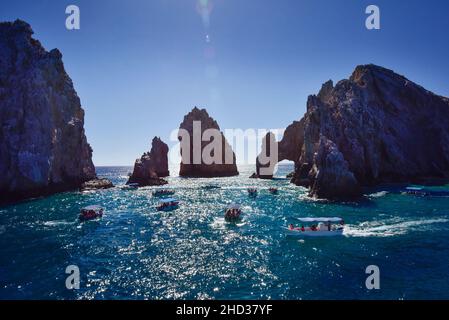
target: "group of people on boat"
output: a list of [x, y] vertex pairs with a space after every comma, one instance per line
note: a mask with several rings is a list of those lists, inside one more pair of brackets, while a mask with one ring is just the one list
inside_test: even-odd
[[82, 221], [90, 220], [102, 217], [104, 211], [103, 208], [102, 208], [98, 206], [88, 206], [90, 207], [83, 208], [80, 213], [79, 218]]
[[[333, 231], [337, 229], [336, 225], [334, 223], [333, 225], [331, 221], [327, 221], [323, 222], [322, 220], [317, 224], [313, 224], [309, 226], [311, 227], [306, 227], [302, 224], [301, 227], [296, 227], [292, 224], [289, 225], [288, 229], [291, 231], [299, 231], [303, 232], [310, 231]], [[344, 226], [344, 222], [342, 218], [338, 223], [341, 227]]]
[[157, 208], [158, 211], [162, 211], [175, 209], [178, 207], [179, 203], [180, 202], [174, 199], [167, 199], [165, 200], [160, 202]]
[[242, 213], [241, 209], [237, 207], [230, 207], [232, 208], [228, 208], [225, 213], [225, 220], [228, 221], [234, 221], [239, 220]]
[[174, 190], [162, 189], [161, 190], [157, 190], [153, 192], [153, 195], [156, 196], [160, 196], [173, 195], [175, 193]]

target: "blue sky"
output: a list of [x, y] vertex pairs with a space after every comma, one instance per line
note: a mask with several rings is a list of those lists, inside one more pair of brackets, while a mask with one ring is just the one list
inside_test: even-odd
[[[318, 92], [322, 83], [329, 79], [336, 81], [348, 77], [357, 64], [375, 63], [392, 69], [438, 94], [449, 96], [449, 43], [447, 33], [449, 29], [449, 1], [385, 0], [244, 0], [208, 0], [211, 7], [208, 24], [198, 10], [198, 0], [83, 0], [79, 1], [39, 0], [2, 0], [0, 4], [0, 21], [8, 21], [20, 18], [30, 23], [35, 31], [35, 36], [47, 49], [60, 48], [66, 69], [72, 79], [86, 111], [86, 133], [94, 151], [94, 164], [99, 165], [132, 165], [137, 157], [150, 148], [150, 141], [156, 134], [169, 143], [169, 132], [178, 127], [184, 115], [194, 106], [206, 107], [222, 128], [282, 128], [304, 115], [307, 96]], [[79, 5], [81, 12], [81, 31], [68, 31], [65, 27], [65, 7], [70, 4]], [[370, 4], [379, 5], [381, 12], [381, 31], [368, 31], [365, 27], [365, 8]]]

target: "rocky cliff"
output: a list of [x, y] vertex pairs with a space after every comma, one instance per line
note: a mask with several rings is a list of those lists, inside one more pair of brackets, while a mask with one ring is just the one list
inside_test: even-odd
[[361, 187], [380, 183], [399, 182], [411, 182], [426, 179], [447, 179], [449, 171], [449, 100], [433, 93], [388, 69], [373, 65], [363, 65], [357, 67], [349, 79], [338, 82], [335, 86], [330, 82], [324, 84], [319, 94], [308, 98], [307, 111], [304, 117], [303, 143], [299, 160], [292, 181], [297, 184], [310, 187], [311, 195], [323, 198], [334, 198], [353, 197], [361, 194]]
[[133, 172], [129, 179], [128, 184], [133, 183], [137, 183], [141, 186], [158, 185], [166, 184], [168, 182], [159, 178], [169, 176], [168, 161], [168, 154], [169, 148], [159, 137], [155, 137], [152, 141], [152, 146], [151, 151], [143, 154], [141, 158], [136, 160]]
[[205, 109], [198, 109], [196, 106], [192, 111], [185, 116], [183, 121], [180, 125], [179, 134], [179, 139], [181, 143], [181, 154], [182, 158], [179, 175], [186, 177], [223, 177], [239, 175], [236, 164], [236, 158], [234, 152], [221, 131], [217, 122], [211, 118]]
[[[256, 160], [256, 172], [252, 177], [254, 178], [269, 179], [273, 178], [274, 167], [279, 161], [288, 160], [292, 161], [296, 164], [299, 160], [303, 144], [304, 134], [304, 118], [299, 121], [295, 121], [287, 127], [280, 142], [276, 141], [274, 136], [272, 133], [268, 133], [263, 140], [261, 153], [259, 155]], [[271, 145], [277, 149], [277, 156], [271, 150]], [[261, 168], [265, 168], [264, 172], [261, 172]]]
[[57, 49], [47, 52], [38, 41], [32, 38], [33, 31], [27, 23], [18, 20], [13, 23], [0, 23], [0, 197], [0, 202], [19, 200], [24, 198], [43, 195], [79, 187], [83, 182], [95, 178], [95, 170], [91, 159], [92, 150], [87, 142], [84, 130], [84, 112], [71, 80], [65, 71], [61, 54]]

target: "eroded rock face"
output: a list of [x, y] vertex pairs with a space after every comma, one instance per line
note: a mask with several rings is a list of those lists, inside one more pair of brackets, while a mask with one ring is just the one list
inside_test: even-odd
[[169, 176], [168, 161], [168, 154], [169, 148], [159, 137], [155, 137], [152, 141], [152, 146], [151, 151], [143, 154], [141, 158], [136, 160], [133, 172], [127, 183], [137, 183], [141, 186], [160, 185], [166, 184], [168, 182], [160, 178]]
[[[192, 111], [185, 116], [183, 121], [180, 125], [179, 135], [179, 139], [181, 143], [181, 154], [182, 158], [179, 175], [185, 177], [225, 177], [238, 175], [235, 155], [231, 147], [222, 133], [218, 124], [214, 119], [210, 117], [206, 110], [195, 107]], [[204, 137], [204, 132], [208, 129], [216, 129], [212, 131], [218, 136]], [[208, 154], [212, 159], [206, 162], [202, 154]], [[211, 148], [215, 142], [217, 143], [213, 152]], [[196, 124], [198, 130], [193, 130]], [[205, 138], [206, 141], [202, 141], [201, 137]], [[216, 151], [221, 149], [221, 154]]]
[[[295, 121], [287, 127], [280, 142], [276, 142], [274, 135], [272, 133], [268, 133], [263, 140], [262, 145], [262, 149], [256, 160], [256, 173], [251, 177], [255, 178], [255, 177], [263, 179], [272, 179], [275, 165], [279, 162], [285, 160], [289, 160], [298, 163], [304, 141], [304, 120], [302, 119], [299, 121]], [[277, 147], [277, 156], [271, 150], [271, 146]], [[264, 168], [264, 170], [260, 169]]]
[[343, 155], [339, 150], [335, 143], [323, 136], [321, 136], [317, 152], [314, 158], [314, 164], [309, 173], [313, 182], [310, 193], [319, 198], [336, 199], [358, 197], [361, 192], [360, 186], [354, 175], [349, 169], [348, 162], [344, 159]]
[[82, 183], [95, 178], [95, 169], [91, 159], [92, 150], [86, 139], [84, 128], [84, 112], [81, 106], [79, 97], [75, 91], [71, 80], [65, 71], [61, 54], [57, 49], [47, 52], [38, 41], [32, 38], [33, 31], [27, 23], [18, 20], [13, 23], [0, 23], [0, 197], [0, 202], [9, 202], [71, 189], [79, 188]]
[[410, 182], [427, 178], [448, 178], [449, 166], [449, 100], [433, 93], [388, 69], [373, 65], [357, 66], [350, 79], [338, 82], [334, 88], [329, 81], [317, 96], [310, 96], [307, 105], [307, 111], [304, 117], [304, 142], [295, 174], [292, 181], [297, 184], [311, 187], [311, 195], [323, 198], [354, 196], [361, 193], [359, 186], [366, 186], [387, 182]]

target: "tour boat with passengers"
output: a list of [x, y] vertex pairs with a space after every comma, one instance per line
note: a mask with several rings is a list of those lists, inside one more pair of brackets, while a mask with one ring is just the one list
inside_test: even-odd
[[158, 205], [157, 208], [158, 211], [170, 211], [175, 210], [179, 208], [179, 202], [177, 199], [171, 198], [167, 198], [161, 200]]
[[137, 183], [130, 183], [125, 185], [121, 188], [124, 190], [132, 190], [137, 189], [139, 188], [139, 184]]
[[233, 204], [227, 208], [225, 212], [225, 220], [228, 222], [235, 222], [240, 220], [241, 218], [242, 211], [239, 205], [235, 204]]
[[302, 224], [300, 226], [296, 226], [291, 223], [288, 227], [284, 227], [286, 234], [290, 236], [303, 237], [318, 237], [339, 236], [343, 236], [344, 226], [344, 220], [339, 217], [319, 217], [315, 218], [300, 218], [296, 219]]
[[81, 221], [85, 221], [94, 219], [102, 217], [104, 211], [102, 207], [96, 205], [92, 205], [81, 209], [80, 215], [79, 216], [79, 220]]
[[158, 189], [153, 192], [153, 196], [169, 196], [175, 194], [175, 192], [174, 190], [164, 189]]

